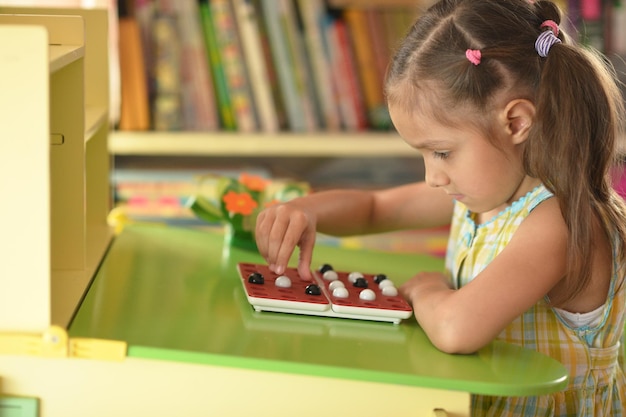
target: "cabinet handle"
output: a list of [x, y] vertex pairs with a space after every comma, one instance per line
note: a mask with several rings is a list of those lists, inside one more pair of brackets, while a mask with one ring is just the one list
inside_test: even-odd
[[448, 415], [448, 413], [443, 409], [439, 408], [435, 408], [433, 411], [433, 417], [447, 417]]

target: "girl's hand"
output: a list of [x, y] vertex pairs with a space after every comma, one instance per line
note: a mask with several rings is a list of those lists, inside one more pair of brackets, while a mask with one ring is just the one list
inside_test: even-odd
[[438, 272], [420, 272], [408, 281], [401, 285], [399, 289], [400, 294], [410, 303], [414, 305], [419, 305], [422, 301], [423, 297], [442, 291], [446, 292], [452, 289], [451, 285], [448, 278], [445, 274]]
[[282, 274], [286, 269], [290, 258], [297, 245], [300, 250], [298, 264], [298, 272], [303, 279], [312, 280], [310, 266], [316, 235], [316, 224], [317, 220], [315, 214], [301, 207], [296, 200], [269, 207], [262, 211], [257, 218], [255, 234], [259, 252], [265, 259], [271, 271], [277, 274]]

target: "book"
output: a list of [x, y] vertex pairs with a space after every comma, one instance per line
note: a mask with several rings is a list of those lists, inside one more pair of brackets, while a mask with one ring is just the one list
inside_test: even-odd
[[581, 21], [581, 15], [580, 17], [581, 9], [580, 0], [564, 0], [565, 6], [563, 9], [567, 14], [567, 18], [560, 24], [569, 32], [573, 39], [577, 39], [578, 31], [580, 27]]
[[267, 71], [270, 88], [278, 120], [280, 130], [284, 130], [288, 128], [288, 119], [284, 101], [272, 53], [268, 32], [267, 23], [263, 16], [263, 12], [261, 2], [265, 0], [250, 0], [255, 10], [258, 20], [259, 40], [261, 44], [263, 56]]
[[240, 37], [243, 52], [248, 71], [251, 89], [259, 121], [260, 129], [265, 132], [275, 132], [280, 129], [277, 109], [271, 89], [271, 82], [262, 43], [257, 11], [251, 0], [231, 0]]
[[380, 84], [384, 85], [387, 68], [390, 63], [392, 55], [387, 38], [388, 35], [385, 30], [382, 13], [381, 13], [380, 9], [366, 9], [367, 22], [371, 35], [372, 49], [378, 74], [380, 78]]
[[294, 131], [309, 131], [313, 129], [312, 103], [307, 103], [302, 94], [302, 73], [294, 68], [295, 62], [292, 54], [296, 47], [290, 46], [289, 42], [293, 42], [294, 38], [293, 34], [289, 35], [290, 30], [285, 30], [293, 16], [290, 12], [290, 0], [276, 0], [274, 1], [261, 1], [260, 4], [267, 31], [270, 48], [282, 95], [289, 128]]
[[223, 67], [230, 99], [236, 122], [236, 130], [244, 132], [256, 131], [258, 127], [251, 90], [240, 41], [234, 13], [229, 0], [210, 0], [209, 5], [216, 37], [216, 43]]
[[148, 84], [146, 76], [141, 33], [138, 23], [133, 17], [121, 15], [118, 22], [120, 78], [120, 115], [118, 128], [122, 130], [146, 130], [150, 128], [150, 116], [148, 92]]
[[307, 132], [317, 130], [320, 126], [320, 117], [313, 84], [311, 81], [311, 64], [305, 48], [302, 22], [297, 11], [296, 5], [293, 0], [280, 0], [280, 4], [284, 19], [283, 23], [289, 52], [291, 68], [295, 75], [297, 92], [302, 103]]
[[312, 78], [314, 83], [322, 123], [325, 130], [333, 131], [341, 129], [341, 122], [337, 100], [336, 92], [331, 81], [332, 75], [329, 55], [322, 31], [327, 17], [327, 11], [323, 0], [298, 0], [298, 9], [303, 22], [304, 32], [304, 39], [309, 58], [310, 57]]
[[215, 96], [202, 30], [197, 0], [179, 0], [174, 3], [177, 20], [181, 46], [181, 84], [183, 124], [183, 129], [193, 131], [213, 131], [219, 129], [219, 121]]
[[[621, 5], [613, 5], [610, 16], [611, 26], [610, 24], [611, 38], [609, 52], [616, 54], [622, 57], [626, 56], [626, 4], [622, 3]], [[621, 67], [622, 81], [624, 81], [624, 75], [626, 71], [623, 70], [624, 66], [624, 62], [621, 58], [618, 63]]]
[[388, 49], [391, 53], [393, 55], [399, 46], [400, 42], [404, 37], [410, 28], [415, 14], [404, 8], [392, 8], [388, 9], [382, 9], [380, 10]]
[[218, 195], [217, 180], [211, 180], [210, 177], [226, 176], [236, 178], [243, 172], [270, 179], [271, 174], [268, 170], [261, 168], [239, 167], [207, 169], [200, 169], [176, 167], [175, 169], [160, 167], [156, 167], [147, 169], [121, 166], [112, 173], [111, 182], [114, 194], [114, 200], [116, 211], [133, 220], [142, 220], [191, 225], [206, 225], [204, 221], [197, 218], [188, 206], [189, 199], [200, 193], [207, 196], [213, 196]]
[[604, 3], [600, 0], [580, 0], [580, 15], [581, 23], [579, 29], [581, 37], [581, 42], [594, 48], [599, 51], [603, 52], [606, 50], [605, 45], [607, 39], [605, 39], [605, 16]]
[[368, 126], [366, 110], [359, 85], [356, 65], [346, 23], [339, 15], [329, 16], [324, 33], [329, 50], [333, 75], [332, 80], [335, 86], [338, 96], [339, 108], [342, 119], [343, 126], [346, 130], [353, 131], [365, 130]]
[[154, 43], [152, 29], [152, 22], [157, 12], [157, 6], [155, 2], [151, 0], [128, 0], [128, 8], [129, 12], [136, 20], [141, 34], [144, 65], [143, 69], [147, 85], [148, 103], [150, 110], [150, 128], [153, 128], [152, 123], [152, 104], [155, 93], [155, 88], [154, 73], [153, 69], [155, 65], [155, 60]]
[[173, 131], [182, 129], [181, 76], [180, 72], [181, 52], [180, 44], [177, 32], [176, 17], [167, 10], [161, 10], [154, 16], [151, 27], [154, 46], [154, 95], [152, 103], [153, 129], [159, 131]]
[[383, 129], [388, 128], [391, 124], [389, 116], [387, 112], [383, 92], [382, 76], [379, 72], [377, 63], [373, 48], [374, 42], [374, 37], [369, 24], [367, 10], [358, 8], [348, 8], [344, 10], [344, 16], [348, 29], [358, 70], [357, 73], [360, 84], [363, 97], [363, 101], [366, 107], [369, 126], [376, 129]]
[[216, 31], [213, 22], [212, 12], [207, 0], [200, 0], [198, 5], [204, 37], [206, 52], [213, 83], [220, 121], [221, 128], [224, 130], [237, 130], [235, 114], [233, 109], [225, 72], [223, 67], [216, 36]]

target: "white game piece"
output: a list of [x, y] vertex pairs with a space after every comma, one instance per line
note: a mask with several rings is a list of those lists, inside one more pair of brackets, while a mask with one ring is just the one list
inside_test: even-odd
[[338, 281], [332, 281], [329, 285], [328, 287], [331, 292], [335, 290], [337, 288], [344, 287], [345, 289], [345, 285], [342, 281], [336, 280]]
[[393, 282], [391, 280], [387, 279], [382, 281], [378, 284], [381, 289], [388, 287], [393, 287], [395, 286]]
[[339, 298], [346, 298], [350, 295], [349, 294], [348, 290], [344, 287], [337, 287], [339, 288], [335, 288], [332, 293], [333, 296]]
[[352, 272], [348, 274], [348, 279], [350, 283], [354, 283], [355, 282], [357, 278], [364, 278], [364, 276], [362, 273], [358, 272]]
[[278, 287], [285, 288], [290, 288], [291, 286], [291, 280], [286, 276], [282, 275], [282, 276], [277, 277], [275, 281], [275, 285]]
[[326, 280], [331, 281], [335, 281], [339, 279], [337, 272], [336, 272], [333, 270], [328, 270], [323, 273], [323, 278]]
[[372, 301], [376, 299], [376, 296], [373, 290], [369, 289], [365, 289], [361, 291], [359, 295], [359, 298], [366, 301]]
[[387, 296], [394, 297], [398, 295], [398, 291], [396, 287], [392, 286], [383, 287], [381, 291], [384, 296]]

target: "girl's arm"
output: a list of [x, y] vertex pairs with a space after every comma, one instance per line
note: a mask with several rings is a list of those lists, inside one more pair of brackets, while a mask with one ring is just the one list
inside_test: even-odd
[[449, 224], [452, 215], [453, 201], [442, 190], [434, 189], [423, 183], [416, 183], [378, 191], [366, 190], [340, 190], [320, 192], [268, 208], [258, 215], [255, 234], [260, 254], [265, 258], [271, 270], [277, 273], [283, 273], [296, 246], [300, 248], [298, 271], [303, 278], [311, 278], [310, 264], [317, 231], [330, 235], [342, 236], [380, 232], [403, 229], [427, 227]]
[[469, 284], [457, 290], [451, 289], [445, 277], [438, 273], [420, 273], [401, 287], [401, 293], [412, 302], [416, 319], [436, 347], [448, 353], [472, 353], [489, 343], [511, 322], [545, 296], [563, 278], [566, 267], [566, 245], [568, 233], [559, 209], [557, 200], [553, 198], [542, 203], [524, 220], [505, 249]]

